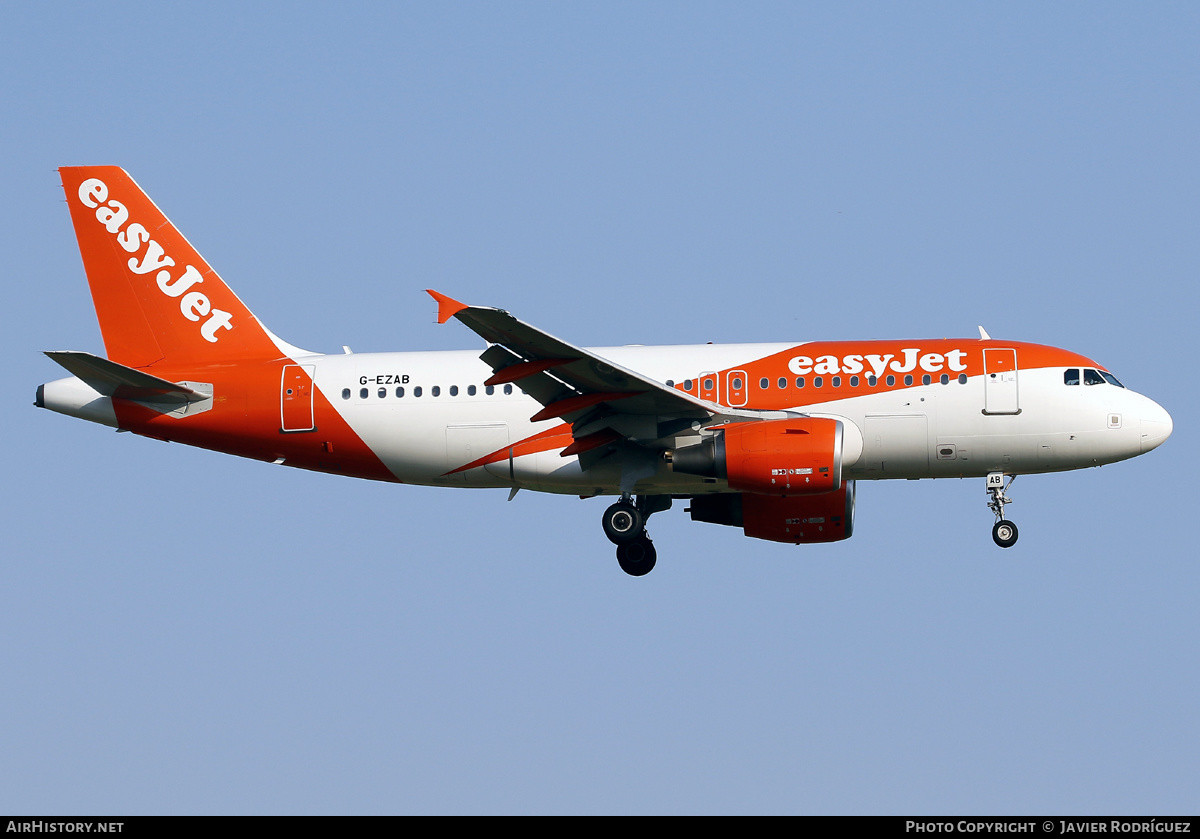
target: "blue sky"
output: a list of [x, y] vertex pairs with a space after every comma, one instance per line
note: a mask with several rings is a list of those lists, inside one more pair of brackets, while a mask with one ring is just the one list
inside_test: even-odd
[[[1200, 750], [1194, 509], [1197, 228], [1200, 10], [1193, 4], [338, 4], [5, 4], [0, 7], [0, 148], [6, 187], [0, 213], [7, 479], [0, 483], [0, 811], [59, 813], [1194, 813]], [[35, 386], [62, 373], [40, 350], [103, 350], [57, 175], [69, 163], [125, 166], [272, 331], [306, 349], [374, 351], [480, 347], [461, 325], [436, 326], [426, 287], [512, 313], [580, 345], [971, 336], [980, 322], [995, 336], [1063, 346], [1093, 357], [1173, 413], [1175, 436], [1152, 455], [1091, 471], [1020, 479], [1012, 489], [1022, 541], [1009, 552], [994, 547], [982, 481], [860, 483], [855, 537], [843, 544], [797, 548], [745, 539], [737, 530], [689, 522], [680, 505], [650, 522], [660, 563], [642, 580], [621, 574], [598, 523], [605, 501], [383, 485], [305, 473], [142, 439], [32, 408]]]

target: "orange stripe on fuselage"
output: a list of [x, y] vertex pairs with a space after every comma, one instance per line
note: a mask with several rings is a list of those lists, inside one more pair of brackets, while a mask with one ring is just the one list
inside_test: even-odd
[[[933, 384], [945, 373], [952, 383], [961, 373], [971, 377], [985, 374], [983, 349], [1012, 349], [1016, 351], [1018, 370], [1025, 370], [1049, 367], [1102, 367], [1082, 355], [1053, 347], [1019, 342], [935, 339], [911, 341], [857, 341], [808, 343], [747, 363], [725, 368], [715, 374], [719, 379], [720, 402], [727, 405], [730, 374], [744, 373], [743, 390], [747, 397], [745, 409], [774, 410], [835, 401], [922, 385], [924, 376], [929, 375]], [[699, 394], [701, 375], [692, 375], [690, 391], [680, 381], [675, 388], [695, 395]], [[870, 375], [878, 375], [878, 380], [873, 387], [867, 382]], [[886, 384], [888, 375], [896, 377], [893, 385]], [[796, 387], [797, 378], [804, 378], [804, 387]], [[911, 386], [904, 383], [905, 376], [913, 376]], [[777, 387], [780, 378], [785, 380], [786, 388]], [[760, 379], [768, 380], [766, 389], [761, 387]], [[852, 377], [858, 377], [857, 385], [851, 383]], [[840, 380], [836, 386], [832, 380], [835, 376]]]
[[313, 388], [314, 431], [282, 433], [280, 384], [283, 366], [297, 362], [284, 358], [265, 362], [248, 362], [204, 369], [155, 367], [155, 374], [172, 381], [200, 381], [214, 384], [212, 410], [181, 418], [163, 415], [136, 403], [114, 398], [113, 402], [120, 427], [144, 436], [200, 447], [258, 460], [273, 461], [283, 457], [287, 466], [383, 481], [400, 482], [342, 417], [319, 389]]
[[572, 444], [574, 440], [570, 424], [563, 423], [511, 445], [498, 450], [452, 470], [446, 474], [454, 474], [489, 464], [507, 460], [511, 448], [513, 457], [517, 457], [564, 448]]

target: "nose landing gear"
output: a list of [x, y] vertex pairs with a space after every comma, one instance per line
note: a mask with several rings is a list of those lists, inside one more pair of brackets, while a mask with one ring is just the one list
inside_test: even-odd
[[986, 489], [991, 498], [987, 505], [996, 516], [996, 522], [992, 530], [992, 538], [999, 547], [1006, 548], [1013, 546], [1018, 538], [1018, 530], [1014, 522], [1004, 519], [1004, 506], [1013, 502], [1006, 494], [1008, 489], [1015, 480], [1015, 475], [1009, 477], [1008, 482], [1004, 481], [1004, 473], [1000, 472], [988, 473], [986, 480]]
[[629, 494], [623, 494], [621, 500], [608, 507], [602, 517], [602, 523], [605, 534], [610, 541], [617, 546], [617, 559], [622, 570], [633, 576], [642, 576], [652, 570], [656, 562], [656, 551], [645, 530], [645, 523], [651, 514], [671, 507], [671, 496], [639, 496], [635, 503]]

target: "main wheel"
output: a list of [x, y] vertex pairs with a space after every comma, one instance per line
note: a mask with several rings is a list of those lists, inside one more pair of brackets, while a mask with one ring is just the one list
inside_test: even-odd
[[623, 502], [619, 502], [612, 505], [605, 511], [602, 521], [604, 531], [608, 539], [614, 544], [620, 546], [629, 544], [640, 538], [644, 532], [644, 520], [642, 515], [633, 505]]
[[617, 561], [624, 572], [632, 576], [642, 576], [650, 572], [656, 564], [656, 550], [649, 538], [644, 537], [627, 544], [617, 547]]
[[992, 538], [997, 545], [1003, 548], [1008, 548], [1015, 544], [1018, 538], [1018, 530], [1015, 524], [1008, 520], [1000, 520], [994, 526], [992, 532]]

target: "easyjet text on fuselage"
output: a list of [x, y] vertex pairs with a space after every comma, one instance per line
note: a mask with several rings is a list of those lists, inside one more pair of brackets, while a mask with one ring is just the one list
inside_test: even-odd
[[895, 353], [879, 354], [850, 354], [840, 357], [833, 355], [822, 355], [814, 357], [802, 355], [791, 358], [787, 367], [794, 375], [835, 375], [841, 373], [853, 375], [865, 372], [880, 378], [885, 372], [908, 373], [918, 368], [929, 373], [936, 373], [945, 370], [960, 372], [967, 370], [967, 365], [963, 360], [967, 353], [957, 348], [944, 353], [924, 352], [919, 348], [903, 348], [899, 357]]

